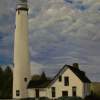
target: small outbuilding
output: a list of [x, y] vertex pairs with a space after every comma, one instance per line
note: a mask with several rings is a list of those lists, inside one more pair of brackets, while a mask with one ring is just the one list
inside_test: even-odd
[[63, 96], [72, 96], [84, 98], [90, 94], [90, 83], [91, 83], [90, 81], [85, 74], [85, 72], [81, 71], [79, 68], [78, 64], [76, 63], [74, 63], [73, 66], [68, 65], [64, 65], [64, 66], [57, 74], [54, 78], [50, 80], [51, 79], [41, 79], [41, 78], [37, 80], [31, 80], [28, 85], [28, 88], [29, 98], [36, 98], [43, 97], [47, 97], [51, 99], [55, 99]]

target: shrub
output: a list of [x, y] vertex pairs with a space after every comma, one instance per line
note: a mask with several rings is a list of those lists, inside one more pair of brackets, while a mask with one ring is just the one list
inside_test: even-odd
[[60, 97], [56, 100], [83, 100], [79, 97]]

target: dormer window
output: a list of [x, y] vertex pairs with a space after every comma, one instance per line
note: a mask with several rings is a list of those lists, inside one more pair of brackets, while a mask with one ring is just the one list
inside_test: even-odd
[[59, 82], [63, 81], [62, 80], [62, 76], [60, 74], [59, 78]]

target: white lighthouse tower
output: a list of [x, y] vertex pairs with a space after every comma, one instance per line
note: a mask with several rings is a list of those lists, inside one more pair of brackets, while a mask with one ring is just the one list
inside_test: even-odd
[[16, 27], [15, 31], [14, 46], [14, 63], [13, 78], [13, 98], [19, 99], [23, 98], [27, 98], [28, 96], [27, 85], [30, 79], [30, 66], [29, 51], [28, 35], [28, 11], [27, 0], [19, 0], [17, 1], [16, 16]]

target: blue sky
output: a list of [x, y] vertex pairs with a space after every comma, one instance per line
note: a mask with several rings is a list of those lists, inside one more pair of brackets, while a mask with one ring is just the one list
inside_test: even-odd
[[[29, 15], [29, 27], [30, 53], [32, 69], [32, 73], [40, 72], [44, 70], [50, 75], [55, 75], [60, 68], [65, 64], [71, 64], [71, 65], [75, 62], [76, 62], [80, 64], [80, 69], [85, 70], [88, 76], [89, 77], [94, 81], [100, 81], [100, 1], [98, 0], [29, 0], [29, 8], [30, 6]], [[3, 64], [8, 64], [13, 63], [13, 41], [14, 37], [15, 19], [15, 15], [16, 1], [14, 0], [4, 0], [0, 0], [0, 63]]]

